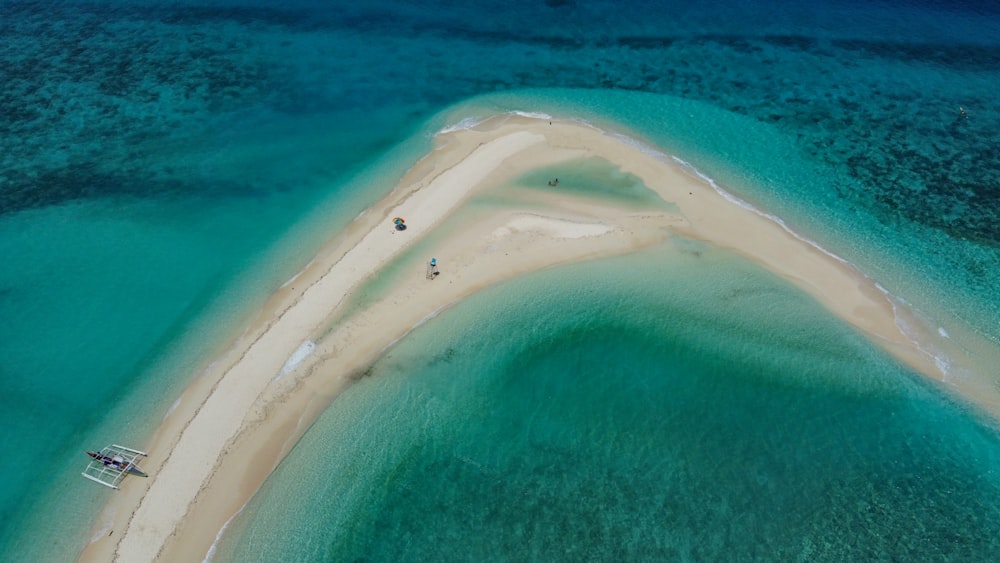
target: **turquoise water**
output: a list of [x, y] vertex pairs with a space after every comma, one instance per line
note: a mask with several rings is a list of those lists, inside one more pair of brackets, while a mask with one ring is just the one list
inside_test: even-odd
[[[517, 109], [585, 119], [681, 157], [719, 183], [850, 261], [951, 334], [968, 330], [1000, 343], [1000, 220], [1000, 163], [994, 140], [1000, 118], [994, 102], [1000, 81], [1000, 15], [992, 4], [975, 2], [727, 2], [705, 5], [676, 2], [381, 3], [212, 1], [163, 3], [0, 0], [0, 398], [0, 448], [18, 453], [0, 462], [0, 560], [67, 560], [85, 543], [94, 507], [111, 495], [78, 477], [87, 448], [123, 441], [141, 448], [185, 384], [201, 372], [216, 346], [234, 336], [266, 296], [305, 264], [325, 239], [390, 188], [410, 164], [429, 149], [433, 132], [467, 118]], [[778, 403], [802, 429], [827, 400], [836, 412], [842, 384], [864, 409], [862, 419], [883, 421], [889, 435], [908, 427], [931, 442], [911, 445], [908, 466], [854, 464], [856, 473], [825, 481], [840, 510], [828, 533], [841, 536], [874, 520], [900, 519], [938, 539], [947, 536], [927, 497], [914, 492], [915, 466], [948, 481], [934, 490], [993, 490], [986, 469], [994, 462], [993, 429], [878, 358], [838, 372], [838, 349], [864, 346], [843, 335], [834, 350], [802, 350], [803, 372], [834, 377], [828, 392], [813, 392], [809, 410]], [[780, 324], [766, 343], [733, 329], [719, 311], [691, 326], [691, 332], [734, 333], [721, 357], [738, 366], [785, 355]], [[725, 543], [720, 505], [677, 504], [677, 529], [703, 518], [688, 550]], [[719, 428], [729, 415], [768, 401], [734, 382], [720, 409], [698, 411], [706, 428]], [[774, 463], [816, 472], [820, 450], [772, 445]], [[775, 418], [742, 421], [726, 442], [742, 456]], [[956, 509], [954, 530], [983, 531], [990, 521]], [[486, 380], [503, 372], [502, 350], [475, 365]], [[864, 553], [833, 552], [828, 558], [900, 555], [898, 545], [878, 547]], [[743, 524], [763, 530], [788, 523], [758, 513]], [[694, 336], [674, 342], [679, 358], [699, 354]], [[727, 494], [734, 512], [751, 494], [737, 484]], [[328, 440], [318, 426], [295, 455]], [[892, 394], [857, 382], [883, 379], [895, 381]], [[915, 554], [935, 555], [931, 545], [906, 536]], [[866, 490], [900, 490], [866, 506]], [[986, 546], [952, 530], [973, 555]], [[587, 351], [567, 342], [558, 354], [570, 359]], [[41, 459], [49, 470], [40, 473], [24, 461]], [[615, 318], [633, 315], [624, 297]], [[845, 428], [844, 435], [874, 431], [863, 425]], [[916, 412], [942, 424], [937, 435]], [[365, 546], [340, 544], [345, 552], [365, 553]], [[772, 547], [798, 553], [785, 539]], [[790, 480], [805, 496], [810, 483]], [[890, 406], [900, 418], [879, 419]], [[863, 473], [876, 484], [855, 486]], [[461, 349], [487, 345], [464, 340]], [[372, 537], [359, 522], [359, 538]], [[771, 546], [749, 555], [767, 557]], [[692, 374], [685, 385], [705, 382]]]
[[[546, 189], [550, 193], [566, 193], [573, 196], [579, 196], [612, 202], [617, 205], [635, 209], [676, 208], [663, 200], [637, 177], [629, 173], [622, 172], [616, 165], [602, 158], [591, 157], [571, 161], [561, 165], [534, 170], [515, 180], [514, 184], [518, 187], [530, 190], [539, 186], [547, 186], [554, 189]], [[553, 179], [559, 181], [554, 187], [547, 184]]]
[[694, 243], [631, 257], [561, 268], [518, 280], [475, 296], [419, 329], [375, 365], [370, 376], [339, 396], [230, 528], [214, 554], [217, 561], [445, 560], [854, 559], [932, 559], [989, 560], [1000, 546], [1000, 436], [819, 309], [815, 303], [747, 262]]

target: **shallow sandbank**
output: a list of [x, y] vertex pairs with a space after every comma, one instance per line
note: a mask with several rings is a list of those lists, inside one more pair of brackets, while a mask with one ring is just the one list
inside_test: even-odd
[[[309, 267], [273, 296], [259, 318], [185, 393], [181, 406], [168, 417], [149, 446], [148, 481], [132, 480], [104, 511], [113, 533], [88, 545], [83, 560], [202, 560], [219, 530], [243, 505], [331, 399], [355, 378], [386, 348], [431, 315], [482, 288], [517, 275], [558, 264], [633, 251], [677, 234], [728, 247], [790, 280], [914, 369], [940, 380], [940, 357], [928, 352], [920, 339], [920, 326], [869, 278], [763, 215], [733, 202], [678, 164], [584, 124], [501, 115], [474, 128], [439, 135], [438, 148], [402, 179], [398, 188], [331, 241]], [[673, 206], [642, 211], [564, 192], [544, 197], [544, 205], [508, 206], [472, 221], [448, 220], [470, 197], [531, 171], [590, 156], [599, 157], [638, 177]], [[342, 308], [353, 291], [426, 235], [447, 232], [433, 254], [441, 260], [441, 275], [429, 281], [422, 263], [375, 303], [347, 315]], [[959, 388], [980, 405], [1000, 408], [997, 390]], [[389, 221], [396, 216], [406, 217], [408, 230], [396, 232]]]

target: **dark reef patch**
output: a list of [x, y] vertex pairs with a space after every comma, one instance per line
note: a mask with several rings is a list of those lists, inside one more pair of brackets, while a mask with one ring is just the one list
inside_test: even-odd
[[[202, 190], [202, 185], [186, 185], [178, 179], [155, 181], [163, 173], [153, 154], [166, 143], [176, 143], [178, 138], [196, 137], [209, 129], [219, 116], [269, 104], [287, 93], [288, 78], [269, 62], [247, 54], [253, 47], [252, 37], [219, 35], [206, 28], [200, 31], [174, 25], [161, 11], [117, 10], [94, 4], [46, 6], [29, 2], [2, 5], [0, 12], [5, 41], [0, 44], [0, 134], [4, 149], [0, 155], [0, 214], [82, 198], [129, 194], [141, 197], [163, 195], [156, 186], [165, 187], [168, 193]], [[247, 21], [251, 16], [235, 14], [237, 20]], [[222, 16], [202, 13], [203, 20]]]
[[1000, 46], [925, 44], [917, 43], [883, 42], [867, 40], [838, 40], [833, 42], [834, 46], [847, 52], [856, 57], [874, 57], [897, 60], [901, 62], [910, 64], [914, 63], [936, 65], [940, 65], [956, 70], [979, 72], [995, 72], [1000, 70]]
[[[1000, 246], [1000, 153], [991, 141], [1000, 125], [989, 88], [963, 93], [960, 100], [944, 85], [890, 83], [875, 70], [888, 59], [902, 65], [935, 65], [944, 73], [1000, 72], [1000, 47], [844, 39], [826, 40], [795, 34], [686, 36], [613, 31], [587, 36], [572, 33], [572, 3], [555, 3], [537, 14], [539, 24], [527, 29], [499, 21], [459, 20], [356, 4], [317, 12], [295, 7], [185, 6], [162, 4], [111, 7], [98, 3], [45, 5], [39, 2], [9, 2], [0, 7], [0, 85], [0, 138], [4, 144], [0, 160], [0, 213], [82, 197], [101, 197], [104, 187], [123, 184], [105, 179], [70, 181], [71, 170], [127, 170], [142, 177], [157, 176], [144, 168], [157, 166], [141, 157], [162, 145], [200, 136], [241, 115], [268, 112], [298, 116], [323, 111], [363, 114], [402, 100], [412, 100], [411, 116], [472, 95], [528, 87], [606, 88], [667, 94], [705, 101], [787, 130], [814, 158], [847, 172], [861, 188], [837, 184], [838, 196], [888, 222], [909, 221], [955, 237]], [[432, 39], [441, 52], [414, 49], [414, 39]], [[170, 190], [196, 192], [203, 187], [172, 184]], [[358, 67], [379, 81], [358, 77]], [[360, 34], [367, 49], [353, 48]], [[791, 68], [817, 69], [821, 72], [789, 72]], [[444, 53], [466, 52], [464, 59]]]

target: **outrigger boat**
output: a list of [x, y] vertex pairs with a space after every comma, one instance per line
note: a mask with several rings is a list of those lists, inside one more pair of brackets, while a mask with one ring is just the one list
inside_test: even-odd
[[113, 444], [95, 452], [89, 451], [85, 452], [92, 458], [82, 475], [86, 478], [114, 489], [119, 489], [118, 485], [127, 474], [131, 474], [146, 477], [147, 473], [136, 464], [136, 459], [146, 456], [146, 453], [119, 445]]

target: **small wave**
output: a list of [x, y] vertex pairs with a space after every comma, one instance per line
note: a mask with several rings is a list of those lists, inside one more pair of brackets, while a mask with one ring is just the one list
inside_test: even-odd
[[242, 513], [246, 505], [244, 505], [239, 511], [227, 520], [217, 533], [213, 542], [206, 554], [203, 563], [210, 563], [214, 557], [217, 550], [217, 547], [223, 535], [233, 520]]
[[485, 118], [477, 117], [465, 117], [455, 124], [447, 126], [439, 130], [438, 134], [442, 134], [471, 129], [486, 120]]
[[944, 338], [950, 338], [950, 336], [948, 332], [942, 327], [938, 327], [937, 332], [938, 330], [938, 334]]
[[294, 275], [280, 286], [280, 289], [282, 289], [289, 286], [293, 283], [300, 277], [301, 273], [311, 265], [312, 261], [304, 268]]
[[[919, 331], [908, 322], [900, 312], [899, 304], [903, 306], [910, 313], [908, 316], [915, 319], [919, 322], [925, 322], [927, 327], [932, 326], [927, 319], [920, 316], [919, 312], [903, 299], [895, 296], [879, 284], [875, 282], [875, 287], [881, 292], [889, 302], [893, 310], [894, 324], [916, 349], [928, 357], [933, 359], [935, 365], [941, 374], [944, 381], [948, 382], [952, 373], [951, 360], [947, 355], [936, 350], [925, 338], [921, 338]], [[947, 338], [947, 333], [939, 326], [938, 333]]]
[[550, 115], [545, 113], [539, 112], [532, 112], [516, 110], [508, 112], [511, 114], [533, 119], [548, 120], [555, 119]]
[[[215, 368], [219, 365], [219, 360], [215, 359], [208, 364], [198, 375], [198, 377], [203, 377], [213, 372]], [[237, 341], [238, 342], [243, 340], [247, 333], [249, 327], [246, 326]]]
[[676, 161], [685, 165], [693, 170], [694, 168], [682, 160], [675, 157], [670, 157], [665, 153], [647, 144], [637, 140], [624, 134], [600, 130], [606, 135], [616, 139], [634, 148], [647, 155], [664, 161], [668, 158], [672, 158]]
[[314, 351], [316, 346], [313, 341], [307, 340], [300, 345], [290, 356], [274, 379], [279, 380], [286, 375], [291, 372]]
[[951, 372], [949, 359], [946, 356], [938, 355], [933, 356], [935, 364], [941, 372], [944, 377], [944, 381], [949, 381], [950, 372]]
[[[444, 127], [438, 131], [437, 135], [471, 129], [486, 121], [492, 117], [482, 117], [470, 116], [461, 119], [456, 123]], [[531, 119], [544, 120], [553, 120], [554, 116], [541, 112], [534, 112], [517, 110], [507, 111], [507, 115], [515, 115]]]
[[416, 323], [414, 324], [413, 329], [423, 325], [427, 322], [438, 316], [447, 306], [443, 307], [440, 307], [429, 313], [421, 319]]
[[102, 511], [100, 520], [102, 525], [90, 538], [89, 543], [94, 543], [108, 536], [110, 531], [111, 531], [114, 523], [114, 509], [107, 508]]
[[162, 419], [164, 421], [171, 415], [182, 402], [182, 398], [180, 397], [175, 400], [173, 404], [169, 407]]
[[401, 340], [411, 333], [411, 332], [437, 316], [449, 306], [446, 305], [431, 312], [414, 324], [411, 328], [401, 335], [384, 346], [381, 351], [380, 354], [384, 353], [396, 345]]

